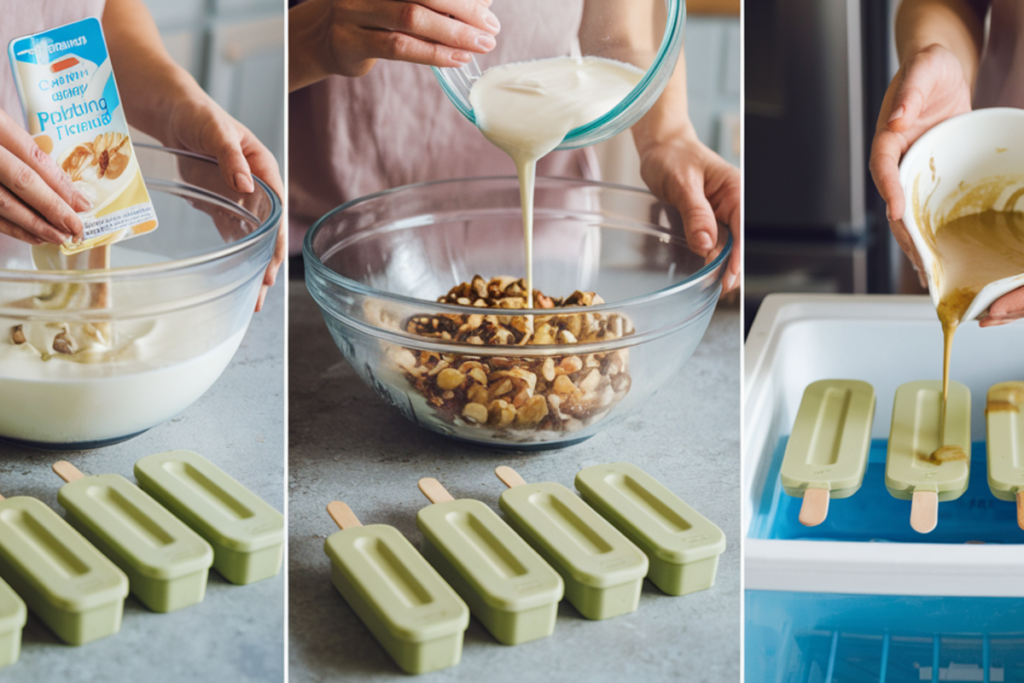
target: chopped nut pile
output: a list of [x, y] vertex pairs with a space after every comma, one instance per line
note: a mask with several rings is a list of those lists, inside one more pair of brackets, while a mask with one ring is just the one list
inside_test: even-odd
[[[459, 425], [485, 426], [498, 430], [548, 430], [556, 432], [573, 432], [601, 419], [629, 392], [628, 349], [600, 353], [538, 357], [488, 357], [400, 349], [394, 359], [414, 387], [446, 421]], [[574, 313], [571, 309], [604, 303], [597, 294], [577, 291], [564, 299], [554, 299], [534, 290], [535, 307], [552, 310], [551, 315], [530, 316], [491, 312], [413, 316], [404, 323], [406, 331], [420, 336], [479, 345], [532, 346], [610, 341], [633, 333], [628, 321], [618, 314]], [[438, 301], [482, 309], [526, 309], [526, 292], [524, 280], [500, 276], [487, 281], [476, 275], [471, 282], [459, 284]]]

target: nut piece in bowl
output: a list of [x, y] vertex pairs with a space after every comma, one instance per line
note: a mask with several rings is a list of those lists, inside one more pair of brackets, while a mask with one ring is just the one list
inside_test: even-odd
[[537, 184], [534, 233], [535, 309], [525, 309], [525, 284], [514, 276], [484, 278], [498, 273], [525, 273], [518, 180], [512, 176], [444, 181], [403, 187], [356, 200], [324, 216], [307, 234], [304, 246], [307, 284], [340, 351], [365, 383], [409, 420], [438, 433], [480, 445], [526, 449], [556, 448], [584, 440], [649, 406], [649, 397], [674, 376], [697, 347], [718, 301], [732, 238], [723, 229], [717, 254], [709, 263], [688, 250], [680, 215], [644, 190], [588, 181], [540, 177]]
[[252, 195], [240, 195], [225, 184], [215, 160], [141, 144], [133, 148], [164, 229], [112, 245], [64, 257], [55, 246], [34, 247], [0, 235], [0, 438], [37, 447], [69, 450], [96, 447], [127, 439], [174, 417], [201, 396], [214, 383], [231, 360], [247, 329], [265, 269], [272, 255], [281, 209], [276, 195], [260, 181]]
[[[561, 433], [573, 433], [602, 419], [629, 392], [628, 349], [583, 355], [509, 356], [480, 357], [469, 354], [428, 352], [404, 348], [392, 352], [392, 357], [415, 389], [435, 410], [438, 418], [465, 434], [465, 427], [491, 431], [489, 436], [516, 442], [545, 441]], [[480, 275], [454, 288], [438, 302], [471, 307], [465, 314], [418, 315], [406, 320], [405, 330], [418, 336], [487, 346], [568, 345], [619, 339], [634, 332], [628, 322], [616, 314], [560, 313], [563, 309], [605, 303], [597, 294], [578, 291], [563, 300], [552, 299], [535, 290], [533, 299], [539, 308], [552, 310], [550, 315], [515, 315], [503, 311], [526, 309], [525, 281], [506, 276], [485, 280]]]

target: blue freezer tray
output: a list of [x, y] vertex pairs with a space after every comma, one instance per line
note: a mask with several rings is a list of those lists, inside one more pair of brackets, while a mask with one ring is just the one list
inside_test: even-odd
[[850, 595], [747, 590], [746, 595], [745, 683], [905, 683], [924, 681], [976, 681], [984, 683], [1024, 683], [1024, 598], [988, 598]]
[[997, 500], [990, 492], [987, 481], [986, 450], [984, 441], [973, 443], [969, 486], [965, 494], [957, 500], [940, 503], [938, 527], [929, 534], [916, 533], [909, 525], [911, 501], [892, 498], [885, 486], [885, 463], [887, 439], [872, 440], [868, 467], [861, 490], [849, 498], [830, 501], [828, 518], [818, 527], [804, 527], [798, 520], [802, 499], [788, 496], [783, 491], [779, 475], [787, 439], [783, 437], [775, 451], [760, 502], [750, 525], [749, 537], [758, 539], [959, 544], [971, 542], [998, 543], [1024, 543], [1024, 532], [1017, 524], [1015, 503]]

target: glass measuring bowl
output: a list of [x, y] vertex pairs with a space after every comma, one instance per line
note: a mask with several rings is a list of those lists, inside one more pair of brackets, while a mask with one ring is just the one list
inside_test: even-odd
[[[255, 192], [241, 195], [225, 184], [216, 160], [184, 152], [135, 143], [134, 149], [159, 220], [157, 231], [112, 245], [109, 270], [37, 270], [32, 247], [0, 234], [0, 439], [38, 448], [73, 450], [99, 447], [128, 439], [168, 420], [184, 410], [210, 388], [230, 362], [249, 325], [265, 270], [272, 256], [282, 209], [278, 196], [257, 177]], [[40, 346], [49, 358], [28, 359], [11, 348], [13, 329], [43, 330], [66, 325], [82, 341], [87, 328], [103, 329], [113, 351], [98, 360], [77, 359]], [[102, 292], [107, 305], [95, 306], [90, 292]]]
[[[557, 149], [571, 149], [593, 145], [608, 139], [629, 128], [645, 114], [662, 93], [681, 53], [685, 18], [685, 0], [582, 0], [582, 18], [578, 39], [571, 42], [562, 53], [547, 54], [502, 49], [502, 37], [516, 28], [505, 24], [497, 37], [498, 47], [486, 55], [474, 54], [467, 65], [457, 68], [432, 68], [446, 96], [468, 120], [477, 125], [469, 95], [473, 84], [489, 68], [503, 64], [562, 56], [595, 56], [628, 63], [645, 70], [644, 76], [628, 95], [606, 114], [569, 132]], [[514, 0], [496, 0], [490, 8], [501, 21], [503, 7]], [[626, 34], [635, 39], [628, 44], [623, 41]], [[650, 26], [643, 23], [650, 16]]]

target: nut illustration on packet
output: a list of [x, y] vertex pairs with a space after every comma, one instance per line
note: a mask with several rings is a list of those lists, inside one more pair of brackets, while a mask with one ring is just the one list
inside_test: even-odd
[[95, 17], [12, 40], [8, 49], [12, 69], [27, 120], [28, 130], [42, 150], [53, 157], [79, 190], [93, 202], [93, 209], [80, 213], [84, 228], [83, 241], [61, 245], [61, 251], [68, 255], [150, 232], [157, 227], [156, 215], [134, 153], [100, 22]]

